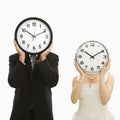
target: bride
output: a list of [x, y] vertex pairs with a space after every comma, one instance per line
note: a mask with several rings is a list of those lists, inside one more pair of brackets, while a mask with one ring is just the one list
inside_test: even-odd
[[72, 120], [115, 120], [115, 119], [109, 110], [107, 106], [108, 101], [110, 100], [114, 84], [114, 77], [110, 74], [112, 73], [108, 73], [108, 77], [105, 81], [105, 75], [109, 69], [111, 64], [111, 61], [105, 63], [103, 67], [103, 68], [100, 73], [98, 73], [92, 74], [83, 72], [83, 70], [81, 69], [75, 59], [74, 64], [74, 65], [79, 74], [79, 75], [74, 77], [73, 79], [72, 86], [71, 100], [73, 104], [77, 103], [79, 100], [79, 104], [78, 109], [73, 116]]

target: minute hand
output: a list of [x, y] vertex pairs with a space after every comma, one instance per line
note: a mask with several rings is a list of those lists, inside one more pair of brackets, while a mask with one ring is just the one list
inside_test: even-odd
[[45, 32], [46, 31], [44, 31], [39, 33], [33, 36], [35, 36], [35, 37]]
[[97, 53], [94, 55], [92, 56], [94, 57], [99, 54], [105, 51], [103, 50], [101, 50], [101, 51]]

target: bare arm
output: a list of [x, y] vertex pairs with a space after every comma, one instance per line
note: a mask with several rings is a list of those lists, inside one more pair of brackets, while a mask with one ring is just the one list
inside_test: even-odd
[[77, 77], [75, 77], [73, 78], [72, 87], [71, 99], [72, 103], [74, 103], [75, 104], [78, 100], [80, 96], [81, 93], [84, 80], [84, 72], [81, 70], [76, 61], [74, 61], [74, 65], [77, 71], [79, 72], [80, 76], [79, 80], [77, 80]]
[[77, 77], [74, 77], [73, 80], [72, 84], [72, 88], [71, 99], [72, 103], [75, 103], [73, 104], [77, 103], [78, 100], [80, 96], [82, 90], [83, 82], [83, 78], [80, 78], [79, 82], [78, 80], [77, 82]]
[[114, 78], [113, 77], [109, 72], [107, 80], [105, 83], [104, 76], [105, 74], [108, 70], [110, 66], [111, 62], [110, 62], [107, 64], [106, 62], [100, 74], [100, 95], [101, 101], [103, 105], [107, 104], [110, 99], [112, 92], [114, 84]]

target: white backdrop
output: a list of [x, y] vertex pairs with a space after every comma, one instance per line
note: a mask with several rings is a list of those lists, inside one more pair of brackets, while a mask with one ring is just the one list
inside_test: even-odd
[[77, 104], [72, 104], [70, 100], [72, 77], [78, 74], [74, 68], [73, 61], [76, 50], [81, 43], [87, 40], [97, 40], [103, 43], [108, 49], [112, 63], [110, 70], [114, 76], [115, 80], [115, 84], [113, 92], [111, 99], [109, 103], [109, 108], [116, 118], [116, 120], [120, 120], [120, 76], [119, 72], [120, 54], [119, 55], [120, 47], [119, 43], [120, 39], [120, 5], [119, 0], [19, 0], [21, 1], [15, 0], [0, 0], [0, 42], [1, 40], [0, 49], [1, 53], [0, 64], [0, 119], [4, 120], [8, 120], [11, 113], [12, 106], [14, 93], [14, 89], [9, 86], [7, 81], [8, 71], [8, 61], [9, 55], [15, 53], [13, 41], [14, 37], [14, 31], [18, 23], [25, 18], [30, 17], [39, 17], [43, 19], [49, 23], [53, 31], [54, 36], [53, 40], [54, 42], [53, 46], [52, 51], [59, 55], [59, 82], [57, 86], [52, 89], [53, 95], [53, 108], [54, 116], [55, 120], [71, 120], [74, 113], [77, 109]]

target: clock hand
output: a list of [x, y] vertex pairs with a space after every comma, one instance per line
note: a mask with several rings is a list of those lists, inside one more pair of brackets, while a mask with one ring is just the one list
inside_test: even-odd
[[93, 58], [94, 60], [94, 56], [93, 56], [87, 52], [85, 51], [84, 51], [86, 54], [90, 56], [90, 58]]
[[32, 36], [32, 41], [34, 41], [34, 37], [36, 38], [35, 35], [36, 27], [35, 25], [34, 32], [34, 36], [33, 38]]
[[26, 32], [32, 36], [34, 38], [36, 38], [36, 36], [32, 34], [28, 31], [25, 29], [24, 28], [24, 32]]
[[41, 34], [46, 32], [45, 29], [44, 31], [39, 33], [33, 36], [35, 36], [35, 37]]
[[101, 51], [97, 53], [94, 55], [92, 56], [94, 57], [99, 54], [105, 51], [103, 50], [101, 50]]

